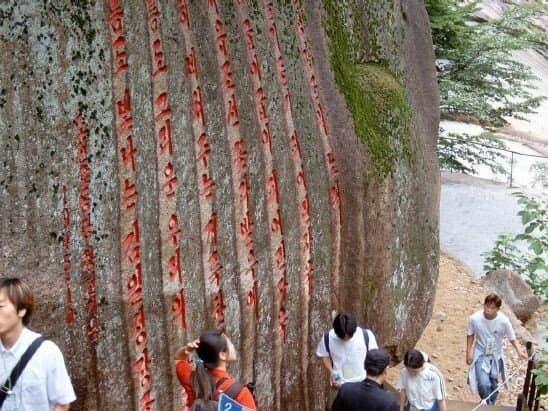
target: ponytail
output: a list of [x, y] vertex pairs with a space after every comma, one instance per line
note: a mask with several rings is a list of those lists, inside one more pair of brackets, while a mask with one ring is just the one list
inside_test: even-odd
[[197, 398], [205, 400], [216, 400], [215, 396], [217, 388], [216, 381], [210, 373], [209, 370], [216, 368], [219, 364], [221, 352], [226, 352], [228, 347], [226, 338], [221, 331], [215, 330], [203, 332], [200, 336], [198, 347], [196, 351], [197, 357], [195, 361], [195, 369], [191, 376], [191, 387]]
[[216, 382], [212, 376], [208, 371], [201, 359], [197, 359], [195, 362], [195, 369], [191, 376], [191, 386], [197, 398], [199, 398], [208, 401], [212, 400], [216, 400], [215, 396], [216, 390]]

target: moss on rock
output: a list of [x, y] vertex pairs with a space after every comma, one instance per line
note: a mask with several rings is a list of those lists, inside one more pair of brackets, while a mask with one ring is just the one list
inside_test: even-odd
[[357, 61], [351, 57], [356, 55], [356, 47], [362, 47], [360, 43], [352, 40], [348, 33], [353, 27], [346, 27], [345, 20], [341, 17], [339, 4], [335, 1], [330, 0], [325, 2], [327, 15], [327, 32], [331, 41], [331, 65], [334, 72], [336, 82], [345, 99], [354, 121], [356, 134], [367, 145], [371, 160], [376, 170], [385, 175], [393, 171], [394, 162], [404, 159], [409, 160], [411, 156], [410, 142], [411, 124], [412, 119], [410, 106], [405, 92], [405, 88], [384, 63], [365, 63]]

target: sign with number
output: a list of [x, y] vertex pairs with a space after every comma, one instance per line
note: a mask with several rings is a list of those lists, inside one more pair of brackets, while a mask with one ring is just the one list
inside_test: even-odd
[[228, 396], [224, 394], [221, 394], [219, 398], [218, 407], [218, 411], [246, 411], [249, 410]]

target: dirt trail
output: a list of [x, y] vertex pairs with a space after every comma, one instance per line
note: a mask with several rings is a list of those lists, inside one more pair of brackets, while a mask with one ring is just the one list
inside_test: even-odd
[[[480, 398], [471, 394], [466, 383], [467, 379], [468, 367], [465, 362], [466, 332], [469, 315], [481, 308], [486, 292], [478, 279], [474, 278], [464, 266], [446, 254], [442, 254], [440, 262], [440, 272], [433, 315], [418, 344], [418, 348], [428, 353], [433, 361], [444, 374], [448, 389], [449, 399], [475, 402]], [[523, 382], [524, 372], [519, 372], [516, 378], [511, 381], [509, 391], [503, 391], [496, 402], [501, 405], [514, 405], [518, 394], [521, 390]], [[514, 349], [507, 343], [505, 351], [509, 366], [509, 374], [514, 373], [521, 365], [525, 370], [525, 361], [518, 361]], [[401, 364], [389, 370], [389, 382], [396, 383]], [[543, 316], [548, 314], [545, 306]]]

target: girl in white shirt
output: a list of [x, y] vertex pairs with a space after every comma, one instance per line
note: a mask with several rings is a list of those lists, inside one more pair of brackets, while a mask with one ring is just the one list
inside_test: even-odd
[[408, 350], [404, 357], [404, 362], [405, 368], [401, 371], [397, 386], [400, 391], [400, 410], [410, 411], [411, 407], [416, 410], [433, 411], [446, 411], [446, 401], [447, 395], [443, 377], [438, 369], [432, 364], [425, 361], [425, 354], [420, 351], [415, 349]]

